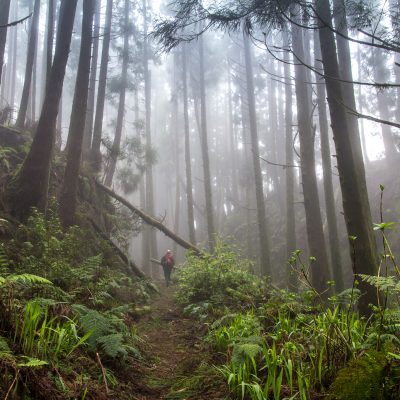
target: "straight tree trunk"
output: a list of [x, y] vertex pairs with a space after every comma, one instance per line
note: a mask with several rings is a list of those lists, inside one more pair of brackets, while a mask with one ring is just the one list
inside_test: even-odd
[[[2, 72], [4, 61], [5, 47], [7, 39], [7, 34], [8, 28], [6, 27], [4, 28], [0, 28], [0, 86], [1, 84], [2, 76]], [[10, 4], [11, 0], [0, 0], [0, 11], [1, 9], [0, 18], [0, 26], [2, 26], [7, 25], [8, 21], [10, 8]], [[9, 65], [9, 60], [8, 63]]]
[[77, 202], [77, 196], [81, 158], [86, 109], [87, 105], [88, 90], [90, 67], [92, 36], [92, 28], [95, 0], [86, 0], [83, 2], [82, 29], [80, 51], [77, 75], [74, 95], [71, 113], [67, 147], [67, 159], [60, 199], [60, 216], [64, 226], [67, 227], [73, 225], [75, 221], [75, 214]]
[[[285, 161], [287, 166], [286, 169], [286, 256], [288, 260], [296, 249], [296, 225], [294, 203], [294, 168], [289, 166], [294, 166], [293, 136], [292, 127], [293, 123], [292, 96], [292, 83], [290, 77], [290, 63], [289, 54], [286, 50], [284, 53], [285, 97]], [[294, 273], [289, 270], [288, 282], [291, 290], [297, 290], [297, 280]], [[285, 31], [284, 36], [285, 45], [288, 45], [289, 41], [289, 32]]]
[[113, 2], [112, 0], [107, 0], [106, 15], [105, 23], [103, 33], [103, 38], [102, 51], [99, 75], [99, 81], [97, 94], [96, 111], [94, 123], [92, 144], [91, 149], [91, 159], [94, 170], [98, 172], [101, 170], [101, 154], [100, 150], [101, 144], [103, 119], [105, 100], [109, 55], [109, 51], [111, 35], [112, 10]]
[[97, 69], [98, 55], [99, 45], [100, 23], [100, 14], [101, 0], [96, 0], [95, 12], [93, 30], [93, 44], [91, 66], [90, 78], [89, 85], [89, 91], [84, 134], [83, 147], [84, 157], [88, 155], [90, 150], [92, 138], [93, 125], [95, 102], [95, 93], [96, 85]]
[[35, 0], [33, 14], [31, 23], [26, 64], [24, 84], [22, 94], [20, 106], [16, 123], [16, 126], [20, 128], [24, 127], [26, 117], [28, 108], [28, 102], [31, 88], [33, 67], [35, 58], [35, 54], [37, 46], [38, 30], [39, 19], [40, 9], [40, 0]]
[[120, 150], [120, 145], [122, 136], [122, 132], [125, 110], [125, 104], [127, 83], [127, 79], [129, 56], [129, 37], [130, 33], [129, 28], [129, 0], [125, 0], [124, 13], [125, 17], [124, 24], [124, 41], [122, 59], [122, 66], [120, 87], [117, 117], [115, 133], [110, 155], [110, 158], [104, 182], [106, 186], [110, 187], [113, 179]]
[[[381, 124], [381, 131], [385, 152], [386, 161], [389, 166], [396, 166], [399, 154], [396, 148], [396, 145], [390, 125]], [[381, 49], [373, 48], [374, 72], [374, 77], [376, 82], [384, 82], [389, 80], [389, 72], [385, 64], [385, 55]], [[390, 120], [391, 116], [390, 107], [391, 109], [389, 93], [378, 88], [376, 92], [379, 115], [382, 120]], [[395, 68], [399, 68], [397, 65]]]
[[[353, 81], [351, 56], [350, 51], [349, 41], [339, 35], [336, 35], [339, 72], [342, 78], [349, 82]], [[346, 117], [348, 120], [348, 126], [350, 135], [350, 139], [352, 143], [352, 150], [355, 156], [354, 159], [360, 172], [365, 176], [365, 169], [361, 142], [357, 117], [346, 112]], [[346, 8], [344, 0], [333, 0], [334, 12], [333, 14], [334, 18], [335, 28], [345, 36], [348, 36], [348, 32], [346, 14]], [[351, 83], [341, 83], [342, 97], [344, 104], [351, 109], [356, 110], [356, 105], [354, 91], [354, 85]]]
[[261, 275], [270, 275], [271, 273], [270, 250], [267, 223], [265, 209], [263, 186], [263, 181], [259, 156], [259, 142], [256, 117], [256, 111], [254, 91], [254, 78], [252, 64], [252, 58], [248, 34], [243, 31], [244, 45], [244, 50], [246, 70], [246, 80], [249, 118], [251, 146], [255, 187], [255, 194], [256, 198], [259, 242], [260, 266]]
[[[315, 166], [314, 133], [312, 125], [312, 116], [310, 96], [308, 85], [309, 80], [307, 76], [306, 68], [299, 64], [295, 64], [295, 78], [297, 109], [297, 115], [299, 131], [301, 166], [301, 172], [306, 222], [307, 236], [310, 255], [316, 258], [311, 267], [311, 277], [314, 288], [319, 292], [324, 292], [327, 288], [327, 282], [329, 279], [329, 268], [325, 242], [321, 215]], [[305, 59], [302, 30], [292, 22], [292, 43], [295, 56], [304, 61]], [[294, 19], [299, 18], [295, 14]]]
[[44, 43], [43, 60], [42, 90], [42, 95], [41, 105], [43, 102], [44, 98], [48, 84], [52, 64], [53, 54], [54, 37], [55, 21], [55, 0], [49, 0], [48, 2], [46, 27]]
[[184, 123], [185, 145], [185, 161], [186, 183], [186, 188], [187, 206], [188, 216], [189, 238], [191, 243], [196, 244], [196, 239], [194, 222], [193, 197], [192, 171], [191, 164], [190, 137], [189, 117], [188, 108], [188, 99], [187, 76], [187, 46], [184, 44], [182, 47], [182, 72], [183, 94], [183, 103]]
[[[321, 148], [322, 163], [323, 169], [323, 180], [328, 230], [330, 249], [331, 262], [333, 275], [336, 285], [336, 289], [339, 293], [344, 289], [343, 276], [343, 266], [341, 256], [340, 244], [338, 231], [336, 211], [332, 178], [332, 171], [328, 121], [326, 107], [326, 97], [325, 86], [321, 83], [316, 85], [317, 95], [317, 102], [319, 121]], [[321, 60], [321, 53], [318, 34], [317, 31], [314, 31], [314, 54], [315, 60]], [[320, 65], [316, 65], [316, 69], [320, 69]]]
[[12, 214], [22, 219], [27, 218], [32, 207], [37, 207], [43, 211], [47, 209], [47, 198], [49, 182], [50, 169], [55, 137], [55, 132], [56, 122], [62, 91], [66, 66], [69, 54], [74, 19], [76, 8], [77, 0], [63, 0], [61, 4], [62, 10], [60, 17], [54, 61], [52, 67], [49, 80], [49, 85], [34, 138], [29, 152], [18, 174], [12, 183], [10, 188], [9, 197]]
[[[143, 0], [142, 4], [143, 8], [144, 29], [143, 59], [145, 94], [145, 121], [146, 143], [150, 149], [152, 145], [151, 124], [151, 73], [149, 70], [149, 55], [147, 9], [147, 0]], [[154, 199], [153, 167], [149, 165], [146, 170], [146, 206], [147, 212], [153, 215], [155, 214]], [[154, 229], [150, 228], [148, 234], [150, 253], [150, 258], [157, 258], [158, 252], [157, 248], [156, 233]], [[157, 275], [159, 271], [156, 266], [152, 265], [152, 274], [153, 276]]]
[[[326, 86], [331, 117], [331, 121], [336, 149], [337, 162], [342, 192], [344, 216], [350, 243], [354, 274], [362, 274], [376, 275], [378, 258], [376, 243], [372, 227], [372, 221], [366, 187], [364, 168], [360, 168], [363, 159], [360, 160], [360, 152], [353, 151], [353, 143], [346, 115], [346, 111], [342, 104], [343, 100], [342, 87], [336, 79], [340, 78], [339, 65], [337, 60], [335, 39], [332, 31], [329, 27], [332, 23], [329, 0], [319, 0], [316, 4], [316, 9], [319, 16], [319, 34]], [[364, 295], [360, 297], [359, 304], [360, 312], [365, 315], [370, 314], [369, 303], [376, 304], [377, 300], [375, 290], [371, 285], [361, 282], [358, 287]]]
[[200, 110], [201, 132], [200, 138], [201, 140], [201, 150], [203, 165], [204, 192], [205, 194], [205, 203], [207, 222], [208, 245], [211, 252], [214, 250], [215, 244], [214, 212], [213, 207], [211, 182], [210, 163], [209, 156], [208, 137], [207, 116], [206, 101], [205, 78], [204, 55], [204, 49], [203, 38], [201, 35], [198, 40], [199, 58], [199, 72], [200, 94]]

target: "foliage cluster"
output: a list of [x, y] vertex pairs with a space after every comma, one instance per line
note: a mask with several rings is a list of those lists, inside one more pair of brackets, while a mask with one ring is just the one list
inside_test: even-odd
[[179, 304], [185, 307], [185, 312], [192, 315], [201, 314], [203, 318], [224, 313], [226, 308], [235, 310], [254, 306], [264, 300], [266, 284], [252, 273], [253, 264], [250, 260], [243, 259], [231, 248], [218, 240], [213, 254], [206, 253], [201, 258], [189, 252], [186, 262], [178, 272], [178, 278], [179, 284], [176, 295], [176, 299]]
[[[146, 283], [133, 278], [124, 273], [120, 263], [107, 242], [97, 238], [91, 232], [75, 226], [63, 231], [56, 211], [50, 211], [47, 218], [35, 210], [25, 225], [21, 225], [9, 234], [9, 238], [0, 245], [0, 310], [2, 336], [0, 340], [0, 367], [3, 377], [0, 381], [0, 393], [10, 390], [17, 391], [18, 382], [34, 377], [43, 366], [49, 365], [58, 372], [51, 376], [52, 385], [69, 397], [74, 393], [79, 396], [88, 392], [89, 382], [102, 382], [105, 378], [117, 383], [110, 369], [114, 365], [142, 358], [138, 348], [141, 340], [132, 325], [138, 307], [148, 300], [149, 295]], [[80, 370], [82, 362], [92, 367], [84, 380], [73, 378], [71, 382], [67, 382], [72, 370]], [[100, 359], [108, 366], [103, 369]]]
[[[230, 248], [220, 244], [215, 254], [200, 259], [189, 256], [186, 267], [179, 274], [178, 300], [185, 309], [198, 318], [208, 317], [209, 328], [206, 340], [211, 349], [223, 356], [224, 364], [217, 368], [226, 379], [234, 398], [258, 400], [289, 398], [305, 400], [323, 394], [332, 400], [347, 399], [395, 399], [399, 397], [400, 349], [400, 315], [397, 307], [376, 308], [368, 320], [359, 316], [355, 309], [358, 291], [355, 287], [333, 297], [325, 304], [315, 304], [315, 296], [311, 296], [309, 290], [298, 294], [279, 289], [246, 272], [242, 280], [243, 267], [249, 264], [241, 260]], [[396, 297], [398, 288], [398, 277], [361, 277], [387, 296]]]

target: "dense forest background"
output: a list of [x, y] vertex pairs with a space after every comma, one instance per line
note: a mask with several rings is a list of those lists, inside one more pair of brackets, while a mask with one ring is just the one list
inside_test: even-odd
[[[92, 350], [103, 349], [106, 362], [131, 357], [137, 362], [139, 335], [127, 333], [135, 319], [140, 319], [157, 287], [151, 282], [161, 277], [160, 257], [170, 248], [180, 269], [177, 302], [184, 307], [199, 303], [194, 316], [201, 319], [204, 306], [218, 302], [229, 308], [213, 314], [213, 321], [229, 313], [227, 309], [256, 308], [274, 295], [286, 305], [299, 295], [316, 312], [333, 308], [343, 316], [343, 359], [337, 364], [325, 353], [317, 355], [328, 364], [326, 376], [307, 386], [297, 372], [298, 398], [310, 398], [329, 387], [339, 369], [369, 346], [357, 347], [350, 331], [350, 313], [364, 321], [375, 321], [375, 351], [382, 352], [385, 333], [391, 346], [399, 346], [398, 321], [388, 310], [398, 314], [399, 270], [395, 259], [399, 256], [398, 223], [400, 212], [400, 141], [398, 111], [400, 103], [399, 2], [372, 0], [295, 1], [283, 0], [207, 1], [91, 0], [0, 0], [0, 119], [1, 219], [0, 286], [4, 311], [1, 335], [14, 331], [26, 356], [29, 352], [13, 315], [40, 307], [55, 318], [65, 312], [82, 335], [63, 354], [70, 354], [87, 340]], [[61, 300], [60, 293], [35, 292], [37, 286], [51, 284], [68, 293], [69, 310], [60, 311], [54, 303], [38, 306], [34, 298]], [[3, 382], [5, 397], [17, 396], [18, 364], [0, 364], [0, 368], [14, 368], [17, 373]], [[244, 356], [249, 367], [266, 358], [257, 340]], [[230, 392], [243, 399], [257, 383], [243, 380]], [[130, 322], [114, 309], [134, 303]], [[398, 348], [388, 346], [383, 356], [398, 364]], [[398, 384], [383, 392], [382, 398], [397, 398]], [[15, 284], [29, 285], [20, 290], [20, 303], [13, 304]], [[47, 363], [47, 355], [38, 350], [28, 356]], [[221, 278], [214, 282], [212, 266], [222, 267]], [[94, 283], [90, 297], [78, 288]], [[106, 331], [106, 318], [115, 318], [113, 328]], [[384, 332], [384, 320], [390, 314], [390, 329]], [[246, 274], [226, 277], [237, 268]], [[240, 342], [225, 342], [227, 351]], [[102, 362], [98, 352], [103, 379], [107, 383]], [[114, 351], [107, 347], [113, 334]], [[225, 300], [232, 289], [236, 299]], [[96, 325], [104, 328], [96, 337]], [[264, 337], [257, 328], [251, 333]]]

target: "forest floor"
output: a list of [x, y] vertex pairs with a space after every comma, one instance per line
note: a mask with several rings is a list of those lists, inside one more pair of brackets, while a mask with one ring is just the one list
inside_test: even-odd
[[140, 382], [135, 385], [140, 393], [135, 393], [131, 399], [140, 400], [166, 399], [173, 400], [184, 399], [207, 400], [220, 400], [228, 398], [226, 386], [222, 377], [210, 364], [211, 356], [206, 350], [201, 338], [205, 331], [195, 320], [183, 316], [173, 301], [174, 286], [166, 287], [163, 281], [160, 285], [160, 296], [154, 299], [151, 305], [152, 312], [141, 320], [136, 328], [146, 343], [146, 353], [151, 355], [150, 361], [143, 367], [138, 375]]

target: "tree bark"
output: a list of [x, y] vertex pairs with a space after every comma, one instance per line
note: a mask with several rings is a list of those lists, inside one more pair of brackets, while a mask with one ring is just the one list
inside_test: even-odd
[[[286, 50], [284, 53], [285, 97], [285, 161], [287, 166], [294, 166], [293, 135], [292, 130], [293, 120], [292, 83], [290, 77], [290, 61], [289, 54]], [[286, 167], [286, 256], [288, 260], [296, 249], [296, 225], [294, 203], [294, 184], [295, 176], [293, 167]], [[291, 290], [297, 290], [297, 280], [294, 273], [293, 274], [289, 269], [288, 280]], [[289, 45], [289, 32], [285, 31], [284, 34], [284, 39], [285, 45]]]
[[[333, 275], [336, 285], [336, 290], [339, 292], [344, 289], [343, 274], [343, 269], [338, 229], [332, 177], [331, 154], [330, 149], [329, 132], [325, 98], [326, 98], [325, 86], [321, 83], [316, 85], [317, 95], [317, 103], [319, 119], [319, 126], [321, 146], [321, 151], [323, 171], [323, 181], [324, 189], [329, 242], [331, 261]], [[315, 60], [321, 60], [321, 53], [319, 39], [317, 31], [314, 31], [314, 56]], [[316, 65], [316, 68], [320, 69], [320, 65]]]
[[[335, 144], [340, 181], [342, 191], [344, 216], [352, 250], [353, 270], [354, 274], [362, 273], [372, 275], [376, 275], [378, 262], [376, 243], [372, 227], [372, 221], [366, 187], [364, 169], [359, 167], [362, 162], [359, 152], [353, 152], [353, 142], [351, 138], [351, 132], [347, 122], [346, 111], [342, 104], [343, 100], [342, 87], [336, 79], [340, 78], [339, 65], [337, 60], [335, 39], [332, 30], [325, 25], [332, 22], [329, 0], [319, 0], [316, 4], [316, 9], [321, 19], [319, 23], [319, 34], [324, 71], [326, 75], [325, 79]], [[360, 312], [365, 315], [370, 314], [369, 303], [377, 304], [375, 289], [362, 281], [358, 287], [363, 294], [359, 302]]]
[[24, 126], [27, 112], [28, 108], [28, 102], [30, 93], [32, 78], [33, 67], [37, 45], [38, 29], [40, 9], [40, 0], [35, 0], [33, 14], [31, 24], [29, 37], [27, 58], [26, 62], [24, 83], [21, 100], [20, 106], [16, 123], [16, 127], [23, 128]]
[[101, 144], [103, 119], [107, 78], [111, 32], [112, 12], [113, 0], [107, 0], [106, 16], [103, 34], [103, 39], [101, 61], [99, 75], [99, 82], [98, 87], [95, 118], [93, 132], [93, 137], [91, 151], [91, 159], [94, 170], [98, 173], [101, 169], [101, 154], [100, 150]]
[[184, 123], [185, 145], [185, 162], [186, 184], [187, 209], [188, 215], [189, 238], [191, 243], [196, 243], [196, 239], [194, 222], [193, 197], [192, 170], [191, 165], [190, 136], [188, 105], [187, 71], [187, 46], [184, 44], [182, 47], [182, 71], [183, 93], [183, 103]]
[[270, 249], [265, 208], [263, 185], [263, 181], [259, 156], [259, 142], [256, 117], [256, 110], [254, 92], [254, 81], [250, 46], [248, 34], [243, 31], [244, 43], [244, 48], [246, 71], [247, 94], [249, 115], [250, 135], [253, 165], [254, 178], [255, 182], [255, 190], [257, 209], [257, 217], [259, 240], [260, 267], [261, 275], [271, 275]]
[[[1, 86], [2, 76], [2, 72], [4, 61], [5, 47], [7, 39], [7, 34], [8, 28], [6, 27], [4, 28], [0, 28], [0, 84]], [[10, 4], [11, 0], [0, 0], [0, 11], [1, 9], [0, 18], [0, 26], [5, 26], [8, 22], [10, 8]]]
[[[148, 147], [151, 148], [152, 144], [151, 119], [151, 73], [149, 70], [149, 46], [148, 41], [147, 0], [143, 0], [142, 4], [143, 6], [144, 31], [143, 56], [144, 79], [145, 91], [145, 128], [146, 142]], [[148, 165], [146, 171], [146, 211], [152, 215], [154, 215], [154, 193], [153, 170], [152, 166]], [[151, 227], [148, 231], [148, 235], [150, 254], [150, 258], [158, 258], [158, 254], [156, 237], [156, 233]], [[157, 274], [159, 270], [152, 267], [152, 272], [153, 276]]]
[[82, 145], [87, 104], [90, 67], [92, 36], [92, 28], [95, 0], [85, 0], [83, 3], [82, 28], [80, 51], [77, 75], [71, 114], [67, 145], [67, 159], [60, 199], [60, 215], [64, 228], [73, 225], [75, 221], [75, 214], [77, 202], [77, 196], [82, 149]]
[[127, 83], [127, 77], [129, 57], [129, 16], [130, 18], [129, 11], [130, 9], [129, 4], [129, 0], [125, 0], [124, 13], [125, 17], [124, 24], [124, 41], [122, 59], [122, 67], [118, 107], [115, 134], [110, 154], [110, 158], [108, 168], [107, 168], [104, 182], [106, 186], [111, 187], [112, 182], [116, 167], [117, 161], [120, 151], [120, 147], [125, 110], [125, 104]]
[[93, 44], [91, 65], [90, 69], [91, 71], [90, 73], [89, 90], [84, 134], [83, 145], [83, 156], [85, 159], [88, 155], [90, 150], [92, 139], [93, 124], [95, 103], [95, 98], [97, 70], [98, 55], [99, 45], [100, 23], [100, 12], [101, 0], [96, 0], [95, 12], [93, 30]]
[[61, 97], [65, 71], [69, 53], [74, 19], [76, 8], [77, 0], [63, 0], [61, 6], [63, 10], [60, 15], [59, 27], [57, 37], [57, 41], [53, 65], [50, 74], [49, 85], [36, 131], [30, 150], [18, 174], [12, 183], [10, 189], [9, 197], [11, 208], [11, 212], [22, 219], [28, 218], [31, 207], [37, 207], [42, 210], [46, 211], [50, 169], [55, 137], [55, 126]]
[[201, 35], [198, 40], [199, 60], [199, 73], [200, 95], [200, 104], [201, 138], [201, 150], [203, 165], [203, 173], [206, 211], [207, 225], [208, 243], [210, 251], [212, 252], [215, 246], [215, 239], [214, 216], [211, 182], [210, 163], [209, 157], [208, 138], [207, 116], [206, 101], [205, 78], [204, 55], [204, 49], [203, 38]]
[[[301, 172], [306, 222], [307, 236], [310, 255], [316, 258], [311, 267], [311, 277], [313, 285], [318, 292], [324, 292], [327, 288], [327, 282], [329, 279], [329, 269], [321, 215], [315, 166], [314, 135], [312, 124], [312, 120], [311, 99], [307, 82], [309, 82], [306, 71], [306, 67], [296, 63], [295, 68], [295, 80], [297, 107], [297, 115], [299, 131], [301, 166]], [[305, 60], [302, 30], [292, 22], [292, 42], [294, 54], [301, 60]], [[293, 10], [293, 19], [298, 19], [297, 10]]]

